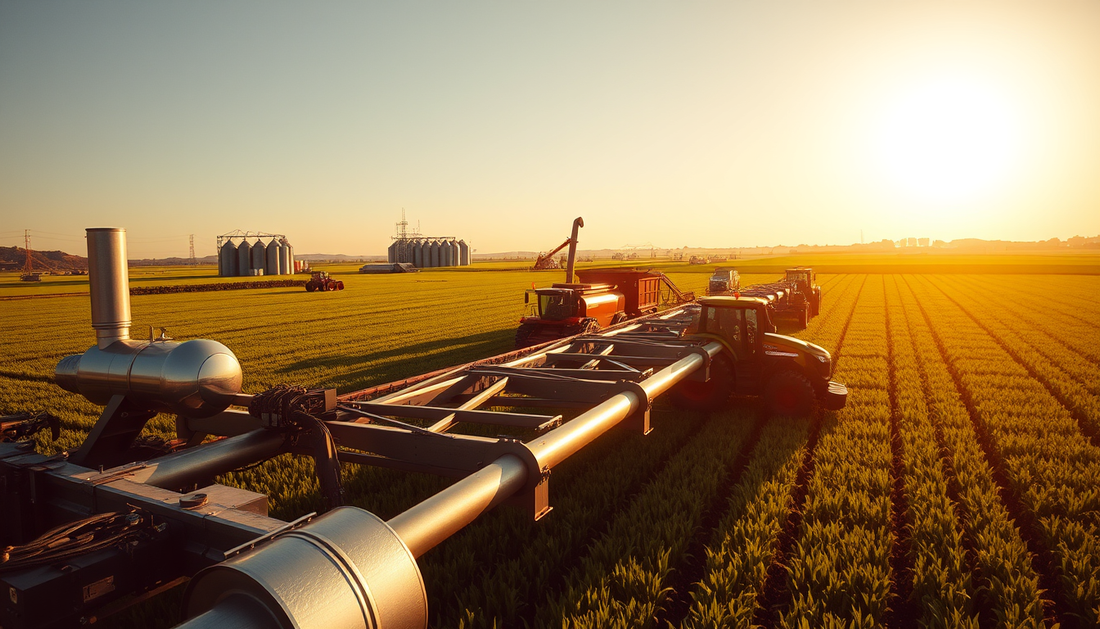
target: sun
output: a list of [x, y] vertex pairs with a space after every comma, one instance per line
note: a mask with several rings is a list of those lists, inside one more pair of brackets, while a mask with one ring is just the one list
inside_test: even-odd
[[963, 203], [997, 191], [999, 187], [1008, 183], [1020, 155], [1020, 123], [1012, 100], [988, 86], [975, 81], [955, 79], [928, 82], [897, 94], [885, 109], [876, 131], [876, 159], [883, 175], [904, 194], [925, 202], [946, 205]]

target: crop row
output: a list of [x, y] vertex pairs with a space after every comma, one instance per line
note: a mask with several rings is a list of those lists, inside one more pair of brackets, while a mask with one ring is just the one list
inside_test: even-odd
[[995, 467], [1003, 473], [1007, 490], [1023, 509], [1025, 533], [1031, 538], [1056, 605], [1058, 618], [1067, 625], [1095, 626], [1100, 608], [1100, 543], [1096, 537], [1100, 521], [1100, 451], [1082, 435], [1077, 422], [1063, 406], [968, 315], [928, 281], [910, 281], [923, 311], [935, 313], [936, 326], [932, 328], [961, 388], [966, 392], [970, 411]]
[[538, 610], [535, 625], [541, 627], [615, 627], [630, 628], [652, 626], [669, 593], [668, 588], [673, 569], [683, 561], [690, 541], [725, 484], [734, 472], [733, 464], [750, 434], [755, 413], [742, 411], [724, 413], [710, 421], [625, 508], [614, 515], [605, 533], [589, 547], [580, 562], [565, 578], [565, 586], [560, 595]]
[[[946, 283], [959, 286], [964, 291], [981, 297], [984, 302], [996, 304], [993, 314], [1008, 314], [1019, 321], [1016, 328], [1027, 335], [1033, 330], [1037, 331], [1070, 349], [1086, 359], [1072, 361], [1096, 369], [1100, 362], [1100, 346], [1094, 340], [1097, 319], [1100, 319], [1100, 310], [1093, 314], [1091, 319], [1082, 319], [1080, 310], [1075, 310], [1072, 314], [1058, 311], [1051, 307], [1057, 300], [1044, 300], [1041, 307], [1037, 305], [1033, 295], [1021, 291], [1018, 298], [1006, 297], [1004, 292], [1010, 288], [990, 282], [984, 278], [962, 277]], [[1099, 387], [1095, 375], [1092, 382]], [[1093, 393], [1100, 392], [1100, 388], [1094, 388]]]
[[[1002, 306], [991, 307], [988, 301], [971, 293], [969, 288], [949, 280], [940, 283], [941, 290], [1001, 345], [1011, 356], [1025, 367], [1032, 376], [1041, 382], [1079, 419], [1087, 435], [1100, 439], [1100, 367], [1090, 363], [1060, 341], [1068, 336], [1065, 332], [1051, 333], [1016, 316]], [[1096, 336], [1094, 327], [1091, 336]]]
[[662, 409], [654, 414], [654, 433], [648, 436], [617, 434], [605, 436], [556, 469], [550, 481], [550, 498], [554, 511], [541, 521], [533, 523], [527, 515], [512, 509], [497, 509], [420, 560], [432, 604], [432, 625], [440, 627], [517, 626], [523, 618], [531, 618], [536, 605], [561, 583], [559, 576], [599, 532], [604, 522], [648, 479], [659, 472], [664, 461], [684, 447], [684, 443], [703, 423], [702, 415]]
[[897, 287], [905, 323], [919, 367], [919, 377], [924, 399], [934, 430], [935, 443], [942, 456], [944, 471], [969, 553], [970, 564], [975, 568], [971, 583], [975, 588], [974, 602], [986, 626], [1037, 627], [1042, 623], [1043, 608], [1037, 575], [1032, 567], [1032, 557], [1000, 496], [993, 469], [983, 453], [976, 431], [961, 394], [915, 297], [906, 284], [895, 277], [892, 282]]
[[882, 283], [869, 281], [861, 287], [859, 300], [845, 330], [835, 377], [851, 386], [847, 406], [840, 412], [826, 416], [814, 454], [814, 468], [802, 514], [798, 540], [787, 565], [792, 599], [789, 610], [781, 616], [781, 625], [787, 627], [884, 622], [890, 600], [890, 558], [893, 539], [891, 528], [889, 402]]
[[970, 595], [973, 585], [961, 531], [949, 487], [921, 377], [920, 368], [904, 308], [900, 300], [896, 284], [883, 278], [886, 288], [886, 317], [890, 357], [890, 391], [895, 465], [900, 465], [904, 503], [903, 550], [906, 555], [900, 564], [906, 569], [895, 572], [899, 594], [909, 590], [908, 600], [896, 602], [898, 611], [915, 611], [914, 617], [901, 619], [900, 626], [910, 626], [916, 620], [923, 627], [978, 627], [978, 619], [974, 602]]

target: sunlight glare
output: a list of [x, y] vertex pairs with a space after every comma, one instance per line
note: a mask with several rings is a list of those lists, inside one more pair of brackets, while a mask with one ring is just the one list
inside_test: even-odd
[[944, 204], [963, 202], [994, 191], [1007, 181], [1019, 156], [1020, 135], [1019, 120], [1009, 99], [984, 85], [969, 81], [952, 80], [929, 83], [900, 95], [887, 109], [877, 136], [879, 164], [888, 178], [904, 192], [925, 201]]

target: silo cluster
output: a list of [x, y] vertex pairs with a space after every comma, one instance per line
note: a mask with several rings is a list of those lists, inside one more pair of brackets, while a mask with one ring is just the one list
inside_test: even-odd
[[221, 246], [218, 253], [219, 275], [225, 277], [274, 275], [294, 274], [299, 268], [293, 257], [293, 248], [285, 237], [266, 240], [258, 237], [253, 243], [246, 237], [237, 242], [233, 239], [227, 239]]
[[471, 249], [465, 241], [454, 238], [441, 238], [418, 237], [395, 239], [388, 248], [388, 263], [410, 263], [419, 268], [462, 266], [469, 266], [472, 262]]

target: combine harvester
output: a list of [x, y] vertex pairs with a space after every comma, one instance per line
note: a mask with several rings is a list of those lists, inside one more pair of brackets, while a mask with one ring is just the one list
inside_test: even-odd
[[[0, 544], [6, 547], [0, 567], [0, 625], [8, 629], [72, 627], [88, 623], [189, 579], [182, 605], [182, 628], [423, 629], [428, 622], [428, 602], [417, 558], [499, 504], [509, 504], [537, 520], [551, 511], [550, 474], [553, 468], [617, 425], [648, 434], [652, 400], [667, 392], [700, 409], [730, 405], [732, 393], [764, 395], [767, 407], [779, 413], [804, 413], [816, 402], [833, 409], [845, 405], [846, 388], [831, 381], [832, 361], [826, 349], [772, 333], [765, 299], [714, 296], [594, 334], [573, 337], [338, 397], [335, 390], [279, 386], [255, 395], [241, 394], [242, 370], [232, 350], [212, 340], [132, 340], [124, 230], [88, 229], [92, 326], [98, 343], [82, 354], [63, 358], [56, 367], [56, 384], [106, 408], [77, 450], [53, 456], [37, 454], [31, 436], [57, 422], [38, 413], [4, 422], [0, 456]], [[216, 476], [288, 453], [313, 458], [328, 511], [287, 522], [267, 517], [267, 496], [211, 482]], [[358, 508], [342, 506], [341, 461], [458, 477], [457, 483], [386, 521]], [[146, 423], [160, 412], [176, 415], [177, 440], [160, 444], [139, 437]], [[453, 431], [458, 425], [487, 424], [528, 435], [528, 439], [469, 436]], [[537, 410], [571, 408], [567, 416]]]

